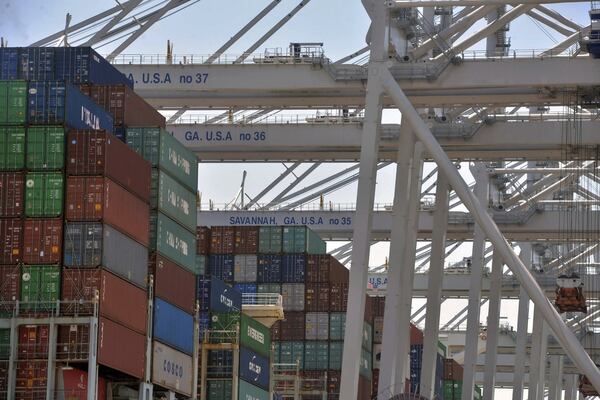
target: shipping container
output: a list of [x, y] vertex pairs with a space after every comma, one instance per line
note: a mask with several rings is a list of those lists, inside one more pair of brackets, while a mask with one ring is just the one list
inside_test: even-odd
[[63, 125], [73, 129], [92, 130], [103, 130], [110, 133], [114, 133], [114, 121], [112, 116], [96, 104], [76, 87], [68, 83], [57, 81], [31, 81], [28, 85], [28, 109], [27, 122], [31, 125]]
[[349, 270], [334, 257], [330, 255], [330, 259], [329, 282], [349, 283]]
[[28, 361], [17, 361], [16, 366], [16, 381], [15, 400], [42, 400], [46, 398], [47, 376], [47, 362], [43, 361]]
[[152, 374], [152, 382], [157, 385], [167, 389], [170, 389], [182, 395], [191, 396], [192, 392], [193, 374], [193, 364], [192, 357], [167, 346], [157, 341], [153, 341]]
[[[237, 290], [239, 291], [243, 294], [256, 294], [257, 292], [257, 285], [254, 283], [236, 283], [232, 286]], [[252, 304], [253, 299], [249, 298], [245, 298], [245, 304]]]
[[287, 254], [282, 256], [282, 275], [281, 277], [282, 283], [304, 283], [305, 279], [306, 260], [306, 256], [302, 254]]
[[15, 308], [16, 302], [19, 298], [20, 294], [20, 279], [21, 281], [20, 267], [15, 265], [10, 265], [8, 266], [0, 266], [0, 318], [6, 318], [12, 316]]
[[260, 226], [259, 229], [259, 253], [272, 254], [278, 254], [282, 252], [282, 227], [278, 226]]
[[27, 82], [23, 81], [0, 81], [0, 124], [5, 125], [24, 125], [27, 121], [27, 105], [28, 101], [27, 94]]
[[304, 349], [305, 341], [282, 341], [278, 343], [279, 362], [285, 364], [294, 364], [298, 363], [300, 370], [304, 369]]
[[51, 47], [26, 47], [24, 48], [17, 48], [18, 60], [18, 67], [17, 69], [19, 78], [29, 80], [55, 80], [55, 48]]
[[270, 374], [270, 365], [269, 358], [264, 357], [249, 349], [241, 347], [239, 353], [240, 360], [239, 367], [239, 375], [241, 379], [246, 381], [263, 389], [269, 390]]
[[88, 324], [74, 324], [70, 325], [58, 325], [57, 348], [56, 358], [59, 360], [76, 361], [86, 361], [89, 357], [90, 330]]
[[23, 215], [23, 210], [25, 186], [24, 187], [25, 177], [23, 173], [15, 172], [5, 172], [0, 174], [0, 217], [6, 218], [19, 217]]
[[385, 297], [372, 297], [372, 312], [374, 317], [382, 317], [384, 316], [385, 304]]
[[327, 376], [327, 384], [328, 400], [339, 400], [340, 387], [341, 383], [341, 372], [337, 371], [328, 371]]
[[235, 227], [211, 227], [210, 244], [210, 255], [225, 254], [234, 254]]
[[410, 341], [411, 345], [421, 345], [423, 344], [423, 340], [424, 338], [423, 333], [418, 327], [411, 323], [410, 326]]
[[272, 400], [269, 396], [269, 392], [266, 391], [256, 386], [246, 382], [240, 379], [238, 388], [239, 394], [238, 400]]
[[335, 312], [345, 312], [347, 308], [348, 292], [349, 288], [349, 284], [340, 282], [336, 283], [332, 282], [330, 285], [330, 311]]
[[305, 319], [305, 340], [329, 340], [329, 314], [325, 312], [307, 312]]
[[202, 226], [198, 226], [196, 229], [196, 234], [197, 254], [202, 255], [208, 255], [210, 251], [210, 246], [211, 238], [210, 240], [211, 233], [210, 228]]
[[153, 335], [155, 339], [189, 355], [193, 355], [194, 341], [194, 327], [193, 316], [181, 310], [175, 306], [155, 296], [154, 304]]
[[149, 205], [110, 179], [105, 177], [72, 176], [67, 178], [67, 184], [65, 210], [65, 216], [68, 221], [97, 221], [109, 224], [145, 246], [149, 243]]
[[271, 345], [270, 333], [268, 328], [258, 321], [244, 314], [241, 315], [240, 330], [240, 341], [241, 345], [249, 348], [261, 355], [266, 357], [270, 357]]
[[156, 127], [150, 127], [146, 128], [128, 128], [126, 132], [126, 141], [128, 145], [145, 159], [149, 161], [153, 167], [157, 167], [166, 172], [182, 184], [195, 193], [198, 185], [198, 162], [196, 156], [174, 137], [163, 129]]
[[222, 379], [218, 380], [216, 379], [207, 380], [207, 400], [231, 400], [232, 396], [232, 380]]
[[[241, 313], [216, 313], [212, 312], [210, 318], [210, 326], [212, 330], [217, 331], [230, 331], [231, 333], [236, 332], [238, 327], [240, 324]], [[230, 342], [236, 338], [225, 338], [222, 340], [216, 342]], [[224, 337], [229, 335], [223, 335]]]
[[234, 255], [234, 282], [257, 282], [257, 255]]
[[196, 193], [191, 191], [162, 171], [160, 171], [158, 177], [158, 197], [157, 206], [160, 211], [187, 229], [191, 232], [195, 232], [197, 226]]
[[[302, 312], [290, 312], [285, 312], [285, 316], [281, 323], [279, 327], [280, 335], [281, 338], [292, 341], [304, 340], [305, 328], [305, 314]], [[276, 336], [272, 331], [272, 337]]]
[[[25, 169], [25, 128], [21, 126], [0, 126], [0, 170], [7, 171], [13, 171]], [[0, 125], [1, 123], [2, 104], [0, 104]], [[2, 87], [2, 82], [0, 82], [0, 91]], [[0, 102], [2, 101], [1, 92], [0, 94]]]
[[147, 126], [156, 126], [165, 127], [165, 118], [153, 107], [133, 91], [129, 86], [122, 84], [112, 84], [84, 84], [80, 86], [80, 90], [89, 97], [102, 108], [113, 115], [116, 127], [122, 127], [123, 130], [121, 135], [124, 139], [125, 134], [124, 127]]
[[64, 176], [60, 173], [27, 173], [25, 181], [25, 215], [28, 217], [57, 217], [62, 214], [63, 206]]
[[271, 327], [270, 329], [271, 335], [272, 340], [275, 341], [281, 340], [281, 321], [276, 321]]
[[210, 311], [225, 313], [232, 312], [239, 312], [242, 308], [242, 294], [237, 290], [224, 283], [224, 282], [214, 277], [210, 278]]
[[332, 256], [327, 254], [323, 255], [307, 255], [306, 274], [306, 283], [329, 283], [329, 273], [331, 260]]
[[339, 341], [330, 341], [329, 344], [329, 364], [328, 368], [331, 370], [342, 370], [343, 352], [343, 342]]
[[306, 287], [305, 302], [305, 311], [310, 312], [329, 312], [329, 297], [330, 289], [328, 283], [307, 283], [305, 289]]
[[62, 249], [63, 224], [61, 219], [28, 219], [24, 221], [23, 260], [26, 264], [59, 264], [61, 259]]
[[331, 341], [338, 340], [344, 340], [345, 331], [346, 313], [330, 313], [329, 330], [329, 336]]
[[304, 370], [316, 370], [318, 371], [327, 370], [329, 365], [329, 343], [325, 341], [305, 341], [304, 366]]
[[19, 57], [19, 53], [18, 48], [6, 48], [2, 47], [4, 48], [0, 48], [0, 80], [13, 80], [18, 78]]
[[20, 309], [26, 311], [31, 311], [41, 313], [46, 313], [55, 309], [57, 305], [56, 303], [60, 298], [61, 276], [61, 267], [44, 265], [40, 266], [27, 265], [22, 267], [21, 281], [20, 286]]
[[263, 284], [258, 284], [257, 287], [257, 293], [273, 293], [280, 294], [281, 292], [281, 285], [277, 283], [265, 283]]
[[26, 166], [29, 171], [58, 170], [63, 169], [65, 164], [65, 147], [66, 135], [65, 128], [61, 126], [30, 126], [27, 131], [26, 140]]
[[299, 227], [284, 227], [282, 233], [282, 249], [283, 253], [297, 253], [320, 254], [326, 254], [326, 243], [317, 234], [307, 227], [303, 226]]
[[305, 284], [295, 284], [283, 283], [281, 291], [284, 311], [304, 311], [305, 303]]
[[[56, 377], [56, 396], [55, 400], [87, 400], [88, 380], [88, 376], [87, 372], [71, 367], [58, 367]], [[103, 377], [99, 376], [96, 385], [96, 398], [99, 400], [106, 400], [106, 381]]]
[[[150, 247], [187, 270], [194, 272], [195, 268], [196, 258], [195, 250], [196, 246], [195, 241], [195, 235], [184, 228], [180, 225], [163, 214], [159, 212], [151, 214], [156, 215], [156, 224], [154, 229], [152, 218], [150, 224], [151, 234]], [[156, 232], [155, 242], [151, 232]], [[233, 264], [230, 271], [233, 272]]]
[[205, 275], [207, 272], [208, 257], [204, 255], [202, 255], [196, 254], [195, 263], [195, 268], [194, 273], [197, 275]]
[[210, 275], [218, 279], [231, 284], [234, 280], [234, 262], [235, 262], [233, 254], [212, 254], [208, 256], [209, 263], [208, 268]]
[[153, 254], [150, 259], [150, 270], [154, 275], [154, 294], [159, 297], [180, 308], [186, 312], [191, 314], [195, 314], [196, 282], [196, 278], [194, 274], [182, 268], [159, 254]]
[[373, 365], [373, 369], [380, 369], [381, 355], [381, 351], [382, 345], [380, 344], [374, 344], [372, 353], [373, 359], [372, 361]]
[[148, 250], [143, 246], [110, 226], [98, 223], [72, 222], [65, 225], [64, 255], [63, 262], [66, 267], [93, 268], [102, 266], [119, 276], [141, 287], [145, 288], [147, 284], [148, 258]]
[[102, 317], [99, 319], [98, 356], [98, 363], [113, 369], [127, 374], [139, 379], [143, 379], [145, 369], [146, 339], [145, 335], [140, 334], [108, 319]]
[[26, 360], [45, 359], [48, 357], [49, 345], [49, 325], [20, 325], [18, 328], [17, 358], [20, 360]]
[[376, 343], [382, 343], [383, 331], [383, 322], [384, 318], [383, 316], [373, 317], [373, 342]]
[[231, 378], [233, 369], [233, 352], [230, 350], [209, 350], [208, 355], [208, 360], [207, 377], [212, 378]]
[[23, 250], [23, 222], [19, 219], [14, 218], [10, 219], [0, 219], [0, 264], [16, 264], [22, 260]]
[[260, 254], [257, 257], [257, 282], [266, 283], [281, 283], [281, 266], [282, 260], [280, 255]]
[[138, 156], [122, 142], [113, 136], [105, 132], [72, 131], [68, 133], [67, 148], [67, 174], [72, 175], [103, 175], [108, 177], [145, 201], [149, 201], [150, 191], [151, 167], [149, 163]]
[[462, 381], [463, 377], [463, 366], [458, 363], [453, 359], [446, 359], [444, 367], [444, 379], [449, 380]]
[[256, 254], [258, 251], [258, 227], [254, 226], [242, 226], [235, 228], [234, 250], [234, 254]]
[[370, 377], [366, 377], [362, 375], [359, 376], [358, 385], [358, 393], [357, 400], [371, 400], [372, 383]]
[[[211, 279], [207, 278], [204, 276], [196, 276], [196, 299], [200, 305], [200, 309], [203, 313], [209, 311], [211, 306], [210, 302], [211, 296]], [[241, 301], [241, 293], [240, 295], [240, 303]]]

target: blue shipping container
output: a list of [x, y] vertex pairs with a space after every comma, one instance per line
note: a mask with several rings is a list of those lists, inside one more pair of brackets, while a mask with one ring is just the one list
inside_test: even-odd
[[210, 350], [208, 353], [208, 359], [207, 378], [227, 378], [232, 376], [233, 366], [233, 352], [230, 350]]
[[186, 313], [180, 309], [159, 298], [156, 297], [154, 303], [153, 335], [155, 339], [179, 350], [189, 355], [193, 355], [194, 338], [194, 327], [193, 316]]
[[211, 276], [226, 282], [232, 283], [234, 278], [234, 255], [230, 254], [223, 255], [209, 255], [209, 272]]
[[281, 283], [281, 268], [282, 260], [281, 256], [277, 255], [266, 255], [262, 254], [258, 255], [257, 262], [257, 283]]
[[[411, 393], [420, 393], [420, 383], [422, 366], [423, 348], [422, 343], [417, 345], [411, 345], [410, 354], [410, 371]], [[434, 385], [434, 391], [438, 399], [443, 399], [443, 387], [444, 365], [444, 357], [438, 353], [436, 361], [436, 371]]]
[[65, 125], [73, 129], [88, 130], [104, 130], [113, 134], [114, 128], [114, 122], [113, 117], [75, 87], [63, 82], [54, 82], [32, 81], [28, 87], [28, 122], [33, 125], [38, 124]]
[[257, 285], [252, 283], [236, 283], [233, 288], [239, 291], [243, 294], [248, 293], [253, 294], [257, 293]]
[[237, 312], [241, 311], [242, 305], [242, 295], [240, 291], [233, 288], [221, 281], [213, 277], [210, 282], [210, 310], [215, 312], [222, 313]]
[[306, 256], [302, 254], [291, 254], [282, 256], [282, 283], [304, 283], [305, 279], [306, 260]]
[[269, 372], [269, 359], [259, 355], [251, 350], [242, 347], [240, 350], [240, 378], [254, 385], [262, 388], [269, 391], [270, 370]]
[[200, 304], [200, 311], [210, 311], [210, 279], [208, 279], [203, 276], [196, 276], [196, 299]]
[[204, 336], [204, 332], [209, 329], [210, 329], [211, 320], [210, 315], [208, 312], [200, 312], [199, 317], [199, 326], [200, 342], [202, 342]]
[[0, 80], [14, 80], [18, 79], [18, 74], [19, 54], [18, 49], [14, 48], [0, 48]]

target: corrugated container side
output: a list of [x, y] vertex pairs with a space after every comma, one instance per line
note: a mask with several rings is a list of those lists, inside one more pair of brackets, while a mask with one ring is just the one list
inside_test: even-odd
[[72, 175], [105, 175], [141, 198], [144, 202], [149, 202], [151, 181], [151, 165], [115, 137], [105, 132], [72, 131], [68, 133], [67, 150], [67, 174]]
[[194, 340], [193, 316], [188, 314], [158, 297], [155, 297], [154, 306], [154, 319], [153, 330], [155, 339], [189, 355], [193, 353]]
[[24, 125], [27, 120], [27, 105], [28, 101], [27, 94], [27, 82], [23, 81], [4, 81], [0, 83], [0, 124], [17, 125]]
[[228, 378], [231, 380], [233, 365], [233, 355], [231, 350], [209, 350], [208, 358], [208, 362], [209, 368], [207, 372], [207, 377], [212, 378]]
[[212, 311], [224, 313], [241, 311], [242, 307], [242, 294], [237, 290], [224, 283], [224, 282], [214, 277], [210, 278], [210, 308]]
[[336, 283], [332, 282], [330, 285], [330, 311], [335, 312], [345, 312], [347, 308], [348, 293], [349, 287], [349, 283]]
[[234, 282], [257, 282], [257, 255], [234, 255]]
[[330, 255], [330, 269], [329, 276], [330, 274], [329, 280], [330, 282], [349, 283], [349, 270], [334, 257]]
[[257, 293], [275, 293], [280, 294], [281, 292], [281, 285], [277, 283], [267, 283], [265, 284], [258, 284], [257, 287]]
[[328, 283], [306, 283], [305, 307], [305, 311], [310, 312], [325, 312], [329, 311], [329, 299], [330, 289]]
[[329, 272], [332, 255], [307, 255], [306, 276], [306, 281], [312, 283], [328, 283], [330, 279], [329, 278]]
[[278, 321], [274, 323], [270, 329], [271, 337], [273, 341], [281, 340], [281, 321]]
[[44, 361], [17, 361], [16, 370], [16, 382], [15, 399], [22, 400], [40, 400], [43, 398], [47, 385], [47, 363]]
[[23, 266], [22, 271], [20, 289], [20, 307], [22, 310], [34, 312], [41, 314], [48, 313], [56, 308], [56, 301], [60, 299], [61, 275], [61, 267], [40, 265], [42, 266]]
[[330, 313], [329, 332], [329, 336], [331, 341], [338, 340], [344, 340], [345, 331], [346, 313]]
[[210, 254], [234, 254], [235, 227], [211, 227], [210, 244]]
[[325, 341], [306, 341], [305, 345], [304, 366], [305, 370], [327, 370], [329, 365], [329, 343]]
[[23, 173], [0, 173], [0, 217], [19, 217], [23, 215], [23, 210], [25, 186], [25, 177]]
[[[25, 169], [25, 128], [21, 126], [0, 126], [0, 169], [4, 171], [12, 171]], [[0, 124], [2, 123], [3, 105], [4, 107], [2, 95], [2, 90], [3, 82], [0, 82]]]
[[287, 254], [282, 256], [282, 283], [304, 283], [305, 279], [306, 260], [306, 256], [303, 254]]
[[240, 379], [239, 384], [239, 400], [270, 400], [269, 392], [266, 391], [256, 386], [246, 382]]
[[108, 319], [101, 317], [99, 321], [98, 356], [98, 363], [140, 379], [143, 379], [145, 368], [145, 357], [146, 337]]
[[60, 173], [27, 173], [25, 183], [25, 215], [28, 217], [57, 217], [62, 214], [63, 208], [64, 176]]
[[65, 158], [65, 147], [66, 135], [65, 128], [61, 126], [32, 126], [28, 128], [26, 138], [26, 161], [27, 169], [31, 171], [40, 170], [59, 170], [64, 168]]
[[24, 48], [18, 48], [18, 63], [19, 77], [23, 79], [32, 80], [53, 80], [55, 77], [55, 48], [49, 47], [28, 47]]
[[18, 354], [17, 358], [20, 360], [30, 360], [47, 358], [49, 349], [49, 325], [20, 325], [18, 328], [18, 337], [17, 350]]
[[340, 391], [341, 379], [341, 372], [337, 371], [328, 371], [327, 378], [327, 384], [328, 400], [338, 400]]
[[285, 284], [285, 282], [282, 286], [281, 292], [283, 300], [283, 307], [284, 311], [304, 311], [305, 303], [305, 284]]
[[196, 206], [196, 194], [183, 186], [164, 172], [159, 171], [158, 181], [158, 199], [157, 206], [159, 210], [186, 228], [191, 232], [196, 232], [197, 223], [196, 222], [197, 217]]
[[68, 221], [101, 221], [116, 228], [145, 246], [149, 244], [149, 205], [107, 177], [91, 177], [73, 176], [67, 178], [66, 208], [65, 215]]
[[57, 354], [56, 356], [58, 360], [80, 360], [84, 361], [88, 359], [89, 353], [89, 325], [61, 325], [58, 327], [57, 346]]
[[194, 274], [180, 267], [176, 264], [158, 254], [151, 255], [149, 268], [154, 275], [154, 291], [155, 295], [177, 306], [188, 313], [194, 314], [195, 310], [196, 280]]
[[225, 282], [232, 283], [234, 280], [234, 254], [219, 254], [213, 255], [212, 253], [209, 257], [209, 271], [210, 275]]
[[196, 252], [200, 255], [208, 255], [210, 251], [211, 236], [211, 232], [210, 228], [202, 226], [198, 226], [196, 229], [196, 240], [197, 248]]
[[329, 340], [329, 313], [309, 312], [311, 313], [306, 313], [305, 322], [305, 340]]
[[269, 389], [270, 375], [270, 364], [269, 359], [258, 354], [249, 349], [241, 347], [239, 352], [240, 356], [240, 378], [261, 388], [267, 390]]
[[19, 300], [20, 290], [20, 282], [21, 278], [20, 269], [18, 266], [0, 266], [0, 318], [11, 317], [14, 311], [16, 301]]
[[90, 47], [59, 47], [55, 49], [56, 80], [66, 80], [77, 84], [84, 83], [107, 84], [125, 84], [133, 89], [133, 82]]
[[169, 347], [159, 342], [154, 341], [152, 345], [153, 346], [152, 369], [152, 382], [158, 385], [172, 390], [180, 394], [190, 396], [192, 392], [193, 370], [193, 366], [192, 357]]
[[282, 260], [280, 255], [259, 254], [257, 260], [258, 265], [257, 268], [257, 282], [266, 283], [281, 283], [281, 270]]
[[197, 254], [195, 258], [196, 262], [195, 263], [195, 269], [194, 273], [197, 275], [206, 275], [207, 271], [208, 257], [204, 255], [201, 255]]
[[270, 254], [278, 254], [282, 252], [282, 227], [278, 226], [260, 226], [259, 229], [259, 253]]
[[[257, 292], [257, 285], [253, 283], [235, 283], [233, 287], [238, 290], [243, 294], [256, 294]], [[247, 299], [248, 302], [251, 299]]]
[[0, 80], [13, 80], [18, 79], [19, 55], [18, 48], [6, 48], [2, 47], [4, 48], [0, 48]]
[[[196, 262], [195, 245], [195, 234], [190, 232], [162, 213], [158, 212], [156, 222], [156, 251], [165, 256], [189, 271], [194, 272]], [[154, 248], [151, 243], [150, 248]]]
[[22, 219], [12, 218], [10, 219], [0, 219], [0, 242], [2, 245], [0, 248], [0, 264], [15, 264], [22, 261], [23, 251], [23, 223]]
[[207, 381], [207, 400], [230, 400], [232, 397], [232, 383], [231, 379], [227, 380], [221, 380], [211, 379]]
[[[84, 400], [87, 398], [88, 382], [88, 373], [71, 367], [57, 368], [56, 383], [57, 396], [55, 400]], [[106, 380], [99, 375], [97, 383], [96, 392], [97, 399], [106, 399]]]
[[145, 334], [147, 329], [147, 305], [148, 299], [147, 292], [116, 276], [106, 271], [101, 272], [99, 308], [101, 314], [139, 333]]
[[280, 341], [279, 344], [279, 355], [280, 363], [289, 364], [294, 364], [298, 363], [300, 370], [304, 370], [304, 353], [305, 341]]
[[236, 227], [234, 235], [234, 254], [256, 254], [258, 251], [258, 227], [253, 226], [249, 227], [241, 226], [243, 227]]
[[336, 342], [329, 342], [329, 370], [341, 370], [342, 366], [343, 352], [343, 342], [338, 341]]
[[377, 371], [380, 367], [381, 357], [381, 351], [382, 345], [380, 344], [374, 344], [373, 346], [373, 350], [372, 354], [373, 358], [372, 364], [373, 362], [373, 369]]
[[[305, 328], [305, 314], [302, 312], [286, 312], [284, 320], [280, 321], [280, 337], [289, 340], [293, 341], [304, 340]], [[272, 336], [276, 336], [272, 332]]]
[[444, 379], [449, 380], [462, 381], [463, 377], [463, 366], [459, 364], [453, 359], [446, 359], [444, 363], [445, 363], [444, 368]]
[[268, 357], [270, 356], [271, 344], [270, 333], [267, 327], [256, 320], [244, 314], [241, 315], [240, 336], [240, 342], [242, 346], [245, 346], [262, 355]]

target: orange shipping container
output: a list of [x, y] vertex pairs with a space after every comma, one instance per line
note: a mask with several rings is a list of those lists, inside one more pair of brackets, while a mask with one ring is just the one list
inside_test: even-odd
[[99, 321], [98, 354], [98, 363], [127, 374], [136, 378], [143, 379], [145, 368], [145, 357], [146, 337], [108, 319], [101, 317]]

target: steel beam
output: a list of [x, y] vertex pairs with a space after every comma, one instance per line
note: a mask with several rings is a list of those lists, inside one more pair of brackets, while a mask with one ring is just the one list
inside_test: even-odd
[[550, 378], [548, 383], [549, 387], [549, 393], [548, 400], [562, 400], [563, 373], [563, 369], [564, 357], [560, 355], [553, 355], [549, 357], [550, 361]]
[[487, 321], [487, 333], [485, 362], [483, 395], [486, 400], [494, 400], [495, 392], [495, 385], [497, 358], [497, 352], [501, 303], [501, 292], [503, 269], [503, 262], [495, 251], [492, 262], [491, 283], [489, 302], [489, 307]]
[[92, 46], [104, 38], [105, 34], [107, 33], [115, 26], [126, 16], [132, 11], [139, 5], [141, 4], [143, 0], [131, 0], [124, 4], [117, 3], [121, 6], [121, 11], [116, 15], [81, 46]]

